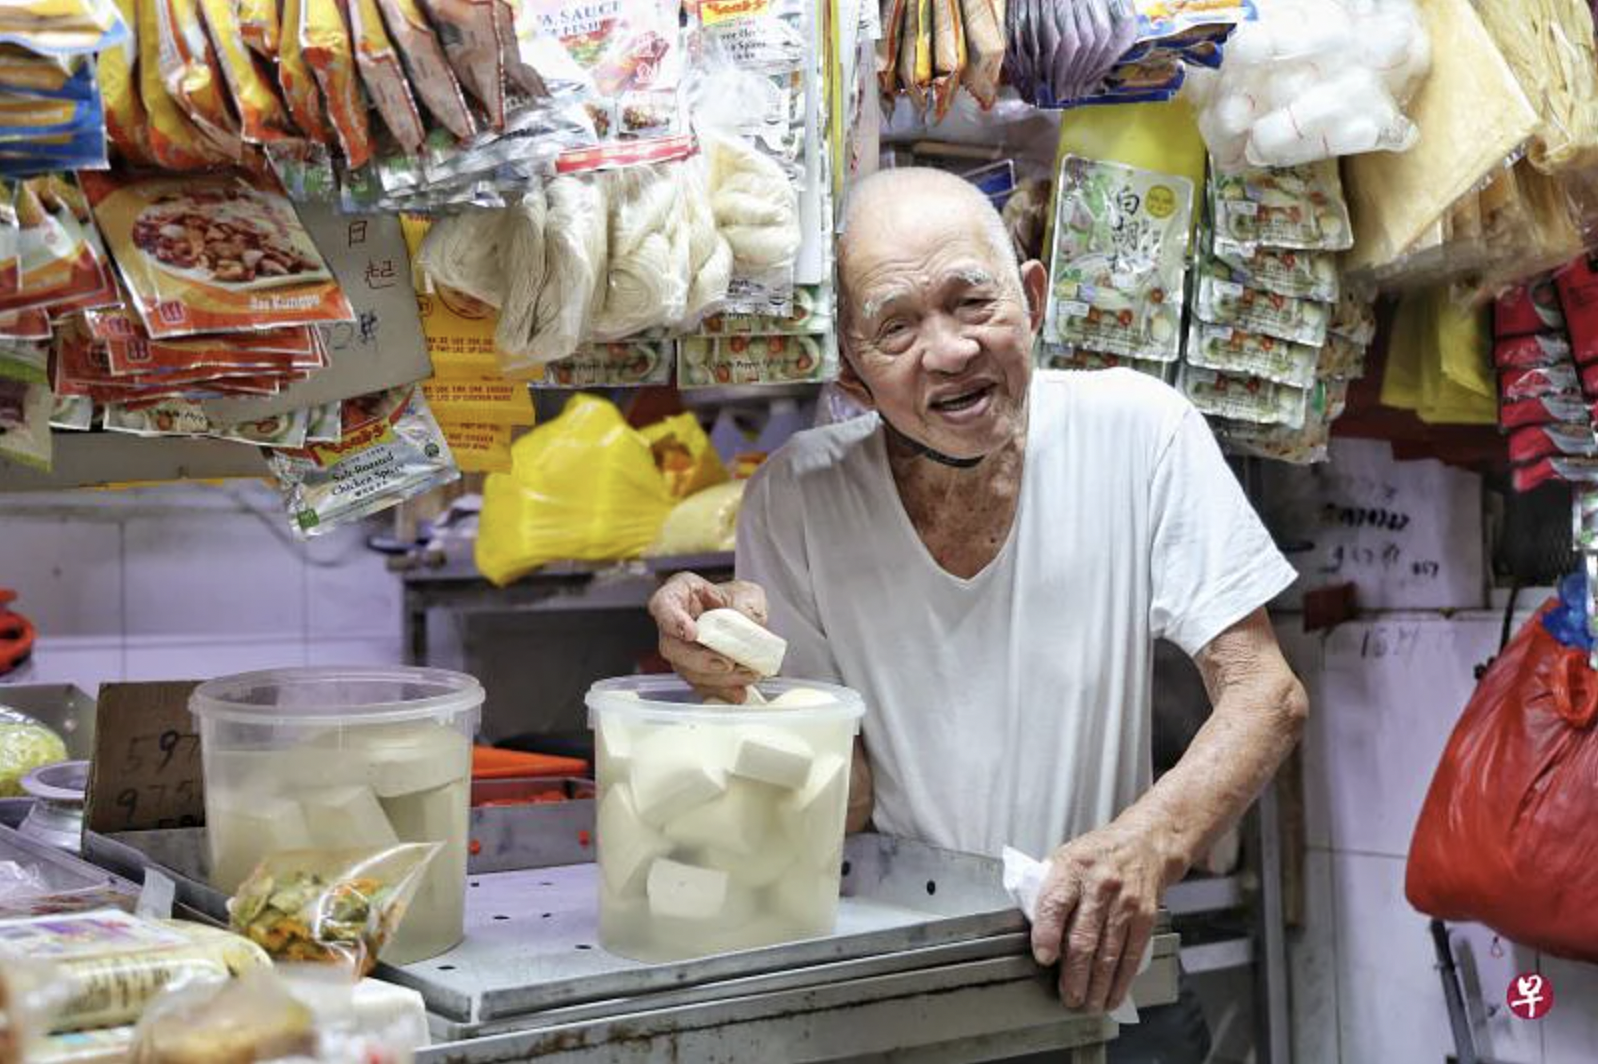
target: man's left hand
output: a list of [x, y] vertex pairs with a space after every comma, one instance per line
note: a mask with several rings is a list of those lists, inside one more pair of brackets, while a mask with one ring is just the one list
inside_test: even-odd
[[1060, 961], [1059, 992], [1066, 1007], [1099, 1012], [1119, 1006], [1126, 998], [1152, 934], [1168, 865], [1146, 833], [1113, 824], [1064, 844], [1051, 858], [1052, 866], [1039, 897], [1032, 930], [1033, 957], [1044, 967]]

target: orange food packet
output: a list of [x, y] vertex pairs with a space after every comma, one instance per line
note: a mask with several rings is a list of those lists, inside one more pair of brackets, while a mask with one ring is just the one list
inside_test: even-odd
[[329, 119], [350, 167], [359, 170], [371, 160], [372, 150], [366, 107], [358, 81], [352, 39], [340, 0], [301, 0], [300, 45], [305, 61], [314, 73], [323, 95]]
[[121, 44], [105, 50], [98, 57], [98, 74], [103, 103], [108, 140], [125, 161], [139, 165], [151, 165], [156, 162], [150, 143], [149, 121], [141, 98], [137, 77], [137, 18], [133, 0], [115, 0], [129, 32], [127, 39]]
[[16, 182], [13, 202], [18, 231], [18, 284], [15, 290], [0, 297], [0, 313], [38, 308], [48, 310], [55, 304], [102, 292], [109, 282], [103, 264], [66, 199], [52, 187], [55, 179], [45, 176]]
[[292, 136], [288, 113], [270, 81], [264, 76], [256, 58], [245, 45], [235, 0], [200, 0], [200, 6], [209, 36], [240, 122], [243, 139], [254, 144], [283, 140]]
[[280, 17], [276, 0], [237, 0], [237, 14], [243, 40], [246, 46], [269, 62], [278, 59], [280, 44]]
[[218, 61], [207, 37], [197, 0], [155, 0], [159, 34], [159, 66], [161, 79], [168, 93], [205, 137], [227, 158], [236, 161], [243, 155], [237, 120], [230, 112]]
[[325, 113], [321, 92], [309, 67], [305, 62], [300, 45], [303, 10], [302, 0], [284, 0], [279, 43], [278, 70], [283, 96], [295, 123], [306, 137], [321, 144], [331, 144], [332, 135]]
[[398, 53], [385, 30], [376, 0], [347, 0], [357, 65], [368, 94], [392, 135], [403, 151], [413, 155], [423, 146], [425, 131]]
[[446, 55], [460, 82], [484, 106], [490, 128], [503, 129], [505, 117], [505, 83], [503, 34], [514, 36], [514, 26], [503, 26], [496, 0], [424, 0], [424, 4], [438, 30]]
[[464, 139], [475, 134], [477, 130], [459, 83], [431, 26], [416, 0], [378, 0], [391, 38], [400, 52], [416, 95], [435, 119], [458, 138]]
[[141, 101], [149, 121], [148, 131], [151, 153], [159, 165], [169, 170], [193, 170], [229, 162], [228, 157], [207, 139], [169, 95], [164, 84], [161, 67], [160, 8], [162, 0], [131, 0], [137, 15], [135, 30], [138, 49], [137, 74]]
[[149, 336], [155, 340], [213, 332], [238, 332], [351, 320], [354, 314], [335, 277], [280, 188], [270, 178], [234, 171], [197, 175], [129, 175], [84, 171], [79, 176], [103, 236], [120, 269], [135, 311]]

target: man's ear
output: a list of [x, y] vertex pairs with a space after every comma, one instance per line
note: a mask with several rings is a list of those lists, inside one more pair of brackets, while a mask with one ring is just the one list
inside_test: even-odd
[[1021, 266], [1021, 278], [1028, 305], [1029, 317], [1032, 330], [1035, 334], [1042, 328], [1045, 316], [1048, 279], [1048, 269], [1038, 260], [1029, 260]]
[[840, 363], [839, 374], [836, 384], [849, 398], [866, 409], [875, 410], [875, 403], [869, 387], [858, 374], [846, 341], [840, 336], [839, 340], [840, 350]]

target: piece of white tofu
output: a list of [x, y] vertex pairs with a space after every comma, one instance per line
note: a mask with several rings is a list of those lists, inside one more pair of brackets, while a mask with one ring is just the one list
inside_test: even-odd
[[646, 823], [658, 828], [696, 807], [721, 796], [727, 790], [727, 739], [722, 728], [679, 725], [658, 728], [634, 745], [631, 779], [633, 801], [639, 815]]
[[739, 728], [734, 739], [730, 770], [733, 775], [790, 790], [803, 786], [807, 780], [815, 757], [812, 747], [803, 738], [778, 728], [752, 725]]
[[705, 866], [725, 871], [738, 883], [752, 890], [757, 890], [770, 886], [797, 864], [798, 852], [784, 833], [770, 838], [749, 854], [735, 853], [713, 845], [702, 849], [699, 860]]
[[671, 851], [672, 843], [638, 816], [629, 787], [624, 782], [612, 786], [599, 804], [596, 825], [601, 867], [607, 890], [617, 897], [641, 897], [650, 864]]
[[301, 805], [293, 799], [256, 794], [238, 794], [214, 790], [207, 797], [207, 832], [211, 853], [210, 879], [213, 886], [230, 894], [247, 878], [262, 858], [270, 853], [311, 848], [312, 840]]
[[428, 722], [348, 728], [335, 740], [347, 763], [340, 777], [353, 782], [365, 782], [380, 799], [436, 789], [470, 776], [471, 752], [468, 738], [453, 728]]
[[469, 802], [469, 785], [465, 779], [459, 779], [427, 791], [380, 798], [379, 803], [393, 828], [401, 840], [406, 842], [449, 841], [466, 834]]
[[822, 861], [824, 856], [835, 852], [843, 826], [849, 779], [849, 759], [830, 752], [817, 758], [804, 785], [779, 800], [778, 812], [800, 855], [812, 864]]
[[400, 841], [396, 831], [375, 795], [369, 787], [358, 785], [308, 791], [299, 799], [313, 846], [329, 849], [373, 848], [391, 846]]
[[753, 854], [769, 841], [773, 832], [776, 794], [768, 787], [747, 780], [730, 779], [724, 793], [665, 822], [662, 829], [665, 837], [675, 843], [692, 848], [718, 847], [730, 853], [745, 855]]
[[603, 765], [608, 779], [620, 779], [631, 772], [634, 743], [632, 731], [627, 722], [611, 717], [600, 719], [596, 729], [598, 764]]
[[723, 608], [705, 611], [695, 621], [698, 642], [760, 676], [766, 677], [775, 676], [780, 670], [787, 646], [786, 641], [736, 610]]
[[751, 892], [733, 883], [727, 872], [687, 864], [667, 858], [660, 858], [653, 862], [648, 873], [646, 886], [651, 916], [660, 919], [712, 924], [722, 929], [733, 928], [747, 921], [753, 913], [753, 897]]

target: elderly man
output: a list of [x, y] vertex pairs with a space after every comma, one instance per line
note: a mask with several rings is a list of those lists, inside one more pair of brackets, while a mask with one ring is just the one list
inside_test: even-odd
[[[789, 640], [786, 674], [843, 683], [861, 692], [868, 707], [851, 783], [850, 830], [865, 826], [954, 849], [996, 855], [1006, 843], [1054, 860], [1031, 937], [1038, 963], [1060, 963], [1059, 992], [1067, 1006], [1102, 1010], [1125, 999], [1163, 894], [1245, 810], [1298, 739], [1307, 711], [1304, 691], [1282, 658], [1263, 606], [1296, 577], [1255, 516], [1199, 413], [1166, 385], [1130, 371], [1034, 376], [1030, 352], [1044, 313], [1047, 270], [1035, 260], [1018, 268], [999, 216], [973, 186], [934, 170], [891, 170], [856, 187], [839, 253], [843, 387], [874, 414], [797, 435], [750, 482], [739, 521], [738, 581], [718, 587], [690, 574], [668, 581], [651, 603], [665, 658], [700, 691], [737, 701], [754, 677], [694, 643], [694, 620], [704, 609], [732, 605]], [[1150, 786], [1152, 642], [1172, 640], [1196, 659], [1215, 708], [1178, 766]]]

